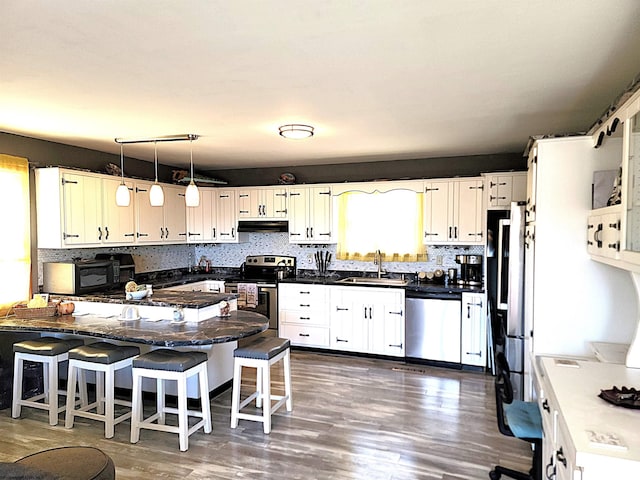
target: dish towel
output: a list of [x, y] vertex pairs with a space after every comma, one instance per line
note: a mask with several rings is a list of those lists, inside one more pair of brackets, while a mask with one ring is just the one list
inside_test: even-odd
[[253, 283], [238, 283], [238, 305], [247, 308], [256, 308], [258, 303], [258, 289], [257, 284]]

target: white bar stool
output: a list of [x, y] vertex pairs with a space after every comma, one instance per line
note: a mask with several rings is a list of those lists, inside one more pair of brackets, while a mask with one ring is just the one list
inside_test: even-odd
[[[260, 337], [255, 341], [234, 350], [234, 370], [231, 415], [231, 428], [236, 428], [240, 419], [263, 422], [264, 433], [269, 434], [271, 430], [271, 415], [277, 411], [284, 403], [288, 412], [292, 410], [292, 399], [290, 365], [290, 340], [276, 337]], [[256, 391], [240, 403], [242, 366], [256, 368]], [[270, 381], [270, 366], [283, 359], [285, 395], [272, 395]], [[244, 413], [240, 411], [255, 398], [257, 408], [262, 407], [262, 415]], [[273, 400], [277, 401], [276, 405], [271, 405]]]
[[[212, 429], [207, 371], [207, 354], [203, 352], [192, 351], [186, 352], [164, 349], [157, 349], [144, 354], [134, 359], [132, 364], [133, 382], [133, 389], [130, 443], [138, 443], [141, 428], [156, 430], [179, 434], [180, 451], [188, 450], [188, 437], [203, 426], [205, 433], [210, 433]], [[148, 418], [143, 419], [142, 380], [146, 378], [156, 378], [156, 412]], [[194, 375], [198, 375], [201, 405], [201, 412], [188, 410], [187, 403], [187, 379]], [[165, 407], [164, 380], [177, 380], [178, 402], [178, 408]], [[165, 413], [178, 414], [178, 426], [165, 425]], [[189, 415], [202, 419], [189, 428], [188, 419]]]
[[[12, 413], [12, 418], [20, 418], [22, 406], [40, 409], [49, 410], [49, 425], [57, 425], [59, 413], [65, 410], [65, 406], [59, 407], [58, 395], [66, 392], [59, 392], [58, 385], [58, 373], [59, 363], [68, 360], [68, 351], [73, 348], [82, 345], [83, 341], [79, 339], [64, 339], [52, 337], [43, 337], [19, 342], [13, 344], [14, 360], [14, 367]], [[23, 379], [24, 361], [43, 363], [44, 393], [23, 400]], [[75, 391], [70, 399], [66, 400], [73, 402], [75, 398]]]
[[73, 428], [75, 416], [101, 421], [105, 423], [105, 438], [112, 438], [114, 434], [115, 425], [131, 417], [130, 410], [115, 418], [115, 405], [131, 407], [132, 403], [124, 400], [115, 399], [115, 372], [131, 366], [133, 357], [139, 355], [140, 349], [134, 346], [121, 346], [105, 342], [97, 342], [92, 344], [80, 346], [72, 349], [68, 352], [69, 359], [67, 393], [68, 397], [74, 394], [79, 372], [94, 371], [96, 375], [96, 401], [90, 404], [87, 398], [81, 395], [81, 404], [77, 407], [71, 402], [67, 402], [65, 428]]

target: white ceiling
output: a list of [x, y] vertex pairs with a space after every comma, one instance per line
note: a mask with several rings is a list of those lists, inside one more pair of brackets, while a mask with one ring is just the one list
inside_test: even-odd
[[[112, 139], [191, 133], [202, 135], [193, 145], [197, 170], [317, 164], [524, 151], [529, 135], [585, 131], [640, 72], [640, 0], [269, 0], [105, 0], [97, 1], [3, 0], [0, 18], [0, 130], [118, 154], [120, 148]], [[180, 166], [188, 164], [188, 145], [181, 143], [158, 145], [159, 163]], [[287, 123], [307, 123], [316, 127], [316, 136], [306, 140], [285, 140], [277, 135], [277, 126]], [[125, 155], [153, 160], [152, 145], [125, 146]]]

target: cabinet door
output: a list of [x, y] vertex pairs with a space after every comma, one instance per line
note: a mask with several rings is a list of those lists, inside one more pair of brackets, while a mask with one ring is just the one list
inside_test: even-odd
[[527, 196], [527, 172], [522, 172], [520, 173], [514, 173], [512, 177], [512, 183], [511, 202], [526, 202]]
[[463, 293], [462, 303], [461, 330], [461, 363], [469, 365], [481, 366], [482, 367], [486, 366], [486, 347], [487, 343], [486, 332], [486, 307], [485, 296], [481, 294], [477, 294]]
[[184, 187], [176, 187], [163, 185], [165, 200], [163, 208], [164, 220], [164, 236], [163, 241], [170, 243], [180, 243], [186, 241], [186, 215], [185, 192]]
[[102, 224], [102, 207], [101, 178], [64, 172], [62, 175], [64, 218], [63, 240], [65, 245], [69, 246], [78, 245], [97, 244], [101, 243], [104, 234]]
[[587, 250], [590, 255], [598, 256], [602, 255], [603, 245], [602, 239], [603, 229], [603, 220], [601, 215], [589, 215], [587, 223]]
[[287, 218], [288, 211], [287, 202], [288, 195], [286, 189], [282, 188], [274, 188], [272, 189], [267, 189], [263, 190], [263, 203], [262, 201], [264, 215], [269, 218]]
[[261, 217], [262, 209], [260, 190], [255, 188], [247, 189], [238, 190], [237, 195], [238, 219], [248, 219]]
[[304, 243], [307, 239], [307, 221], [308, 197], [306, 188], [289, 188], [289, 195], [288, 216], [289, 220], [289, 241], [292, 243]]
[[453, 222], [454, 234], [452, 240], [459, 243], [466, 244], [483, 243], [482, 206], [482, 200], [483, 184], [481, 180], [456, 181], [457, 195], [454, 199], [454, 218]]
[[449, 182], [444, 181], [438, 182], [429, 182], [425, 184], [424, 191], [424, 243], [446, 243], [449, 239]]
[[236, 199], [236, 193], [232, 190], [222, 190], [217, 192], [216, 201], [217, 240], [218, 242], [235, 243], [238, 241], [237, 232]]
[[201, 200], [198, 207], [187, 207], [187, 241], [193, 243], [210, 242], [215, 240], [215, 225], [214, 194], [213, 189], [200, 188], [200, 194]]
[[[104, 232], [102, 242], [108, 244], [122, 244], [133, 243], [135, 240], [135, 210], [134, 201], [131, 201], [129, 206], [126, 207], [118, 206], [115, 201], [116, 191], [121, 182], [120, 180], [113, 179], [102, 179], [102, 223]], [[124, 182], [132, 193], [133, 191], [133, 182]]]
[[326, 187], [310, 188], [308, 197], [309, 201], [308, 240], [316, 242], [328, 243], [332, 241], [333, 234], [332, 229], [332, 206], [331, 187]]
[[372, 317], [369, 324], [369, 347], [368, 352], [371, 353], [392, 356], [404, 356], [405, 352], [404, 345], [404, 340], [405, 336], [404, 329], [404, 303], [399, 304], [394, 302], [386, 302], [382, 305], [372, 305]]
[[163, 242], [165, 233], [164, 230], [164, 212], [162, 207], [151, 206], [149, 198], [149, 191], [152, 184], [148, 183], [137, 182], [134, 187], [135, 197], [136, 225], [136, 243], [153, 243], [158, 244]]
[[529, 222], [534, 222], [536, 219], [536, 201], [537, 179], [537, 147], [535, 146], [529, 151], [527, 166], [528, 166], [527, 173], [527, 190], [526, 201], [525, 220]]

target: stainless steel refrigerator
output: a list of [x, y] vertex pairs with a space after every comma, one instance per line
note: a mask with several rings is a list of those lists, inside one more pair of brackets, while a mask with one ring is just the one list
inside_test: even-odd
[[488, 251], [494, 252], [493, 262], [487, 262], [487, 268], [492, 270], [487, 272], [490, 300], [493, 304], [492, 313], [495, 317], [492, 327], [494, 331], [494, 338], [497, 338], [495, 350], [504, 350], [512, 372], [511, 378], [514, 390], [514, 398], [522, 399], [524, 390], [524, 367], [530, 348], [530, 332], [525, 332], [524, 311], [524, 272], [525, 266], [524, 257], [525, 209], [523, 205], [513, 202], [509, 211], [497, 211], [488, 216], [488, 228], [492, 230], [494, 245], [488, 245]]

